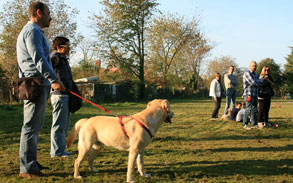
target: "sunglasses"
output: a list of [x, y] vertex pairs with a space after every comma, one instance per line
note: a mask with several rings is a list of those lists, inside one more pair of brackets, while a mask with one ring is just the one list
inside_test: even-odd
[[265, 71], [270, 71], [270, 69], [265, 69]]
[[66, 48], [67, 46], [67, 48], [71, 46], [68, 44], [64, 44], [66, 45], [60, 45], [61, 48]]

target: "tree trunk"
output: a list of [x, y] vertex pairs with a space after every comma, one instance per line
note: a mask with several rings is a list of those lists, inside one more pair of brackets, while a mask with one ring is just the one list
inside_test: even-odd
[[140, 78], [139, 89], [139, 99], [141, 100], [145, 99], [145, 86], [144, 73], [143, 75], [144, 71], [140, 71], [140, 76], [139, 80]]

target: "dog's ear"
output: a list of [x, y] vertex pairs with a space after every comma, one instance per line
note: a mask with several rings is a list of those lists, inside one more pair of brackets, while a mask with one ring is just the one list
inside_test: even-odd
[[151, 102], [148, 102], [147, 107], [147, 108], [151, 106]]
[[167, 100], [163, 100], [161, 104], [162, 109], [165, 111], [169, 111], [169, 104]]

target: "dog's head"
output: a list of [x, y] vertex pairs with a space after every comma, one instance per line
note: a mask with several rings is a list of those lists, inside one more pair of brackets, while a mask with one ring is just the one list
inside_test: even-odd
[[164, 115], [163, 114], [164, 122], [171, 124], [171, 119], [174, 115], [175, 114], [171, 111], [169, 102], [167, 101], [169, 100], [163, 99], [165, 100], [160, 99], [156, 99], [151, 101], [147, 104], [147, 107], [154, 107], [156, 106], [159, 107], [162, 111], [163, 109]]

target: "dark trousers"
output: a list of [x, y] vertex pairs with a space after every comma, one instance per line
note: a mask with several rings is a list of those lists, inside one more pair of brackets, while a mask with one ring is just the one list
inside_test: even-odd
[[269, 113], [271, 102], [271, 98], [265, 98], [267, 99], [259, 100], [259, 105], [258, 120], [259, 122], [263, 122], [267, 123], [269, 118]]
[[214, 101], [214, 110], [212, 114], [212, 118], [218, 118], [218, 114], [221, 104], [221, 97], [217, 97], [217, 101]]

